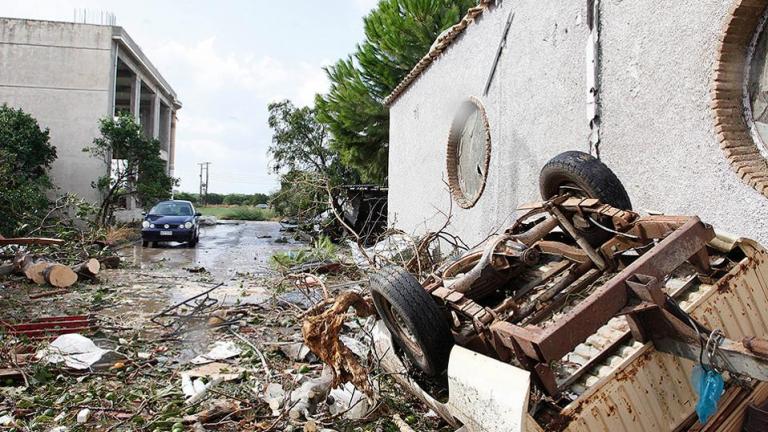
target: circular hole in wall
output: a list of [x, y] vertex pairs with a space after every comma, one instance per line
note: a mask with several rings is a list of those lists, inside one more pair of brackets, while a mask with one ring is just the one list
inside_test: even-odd
[[719, 38], [711, 83], [711, 106], [714, 119], [715, 132], [721, 148], [732, 169], [742, 181], [768, 197], [768, 105], [768, 36], [765, 23], [768, 10], [768, 0], [732, 0], [731, 6], [724, 19], [723, 33]]
[[490, 131], [486, 113], [481, 103], [476, 98], [471, 98], [461, 104], [453, 120], [449, 134], [447, 150], [447, 166], [449, 185], [453, 197], [461, 207], [468, 208], [473, 207], [482, 194], [486, 183], [490, 161], [491, 145]]
[[750, 114], [747, 119], [751, 119], [751, 124], [753, 137], [757, 143], [761, 145], [764, 151], [768, 150], [767, 142], [768, 144], [768, 65], [766, 62], [768, 59], [768, 34], [765, 30], [764, 21], [758, 27], [754, 36], [754, 47], [751, 51], [751, 55], [746, 86], [746, 96], [745, 101], [746, 107]]

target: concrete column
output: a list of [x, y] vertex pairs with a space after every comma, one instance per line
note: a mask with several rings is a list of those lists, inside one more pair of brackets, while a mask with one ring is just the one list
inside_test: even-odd
[[157, 93], [153, 93], [151, 109], [150, 115], [151, 123], [151, 137], [155, 139], [159, 139], [160, 127], [160, 99]]
[[170, 116], [171, 116], [170, 123], [170, 136], [169, 143], [168, 172], [169, 176], [173, 177], [175, 168], [175, 155], [176, 133], [176, 125], [177, 119], [175, 111], [169, 108]]
[[141, 119], [140, 118], [141, 92], [142, 82], [139, 76], [137, 74], [133, 82], [132, 81], [131, 90], [130, 107], [131, 113], [136, 121], [136, 122], [140, 123]]

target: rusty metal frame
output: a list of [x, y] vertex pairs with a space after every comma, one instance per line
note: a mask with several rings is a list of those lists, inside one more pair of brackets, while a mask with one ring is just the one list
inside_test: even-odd
[[[621, 311], [627, 304], [630, 289], [626, 282], [636, 274], [647, 275], [661, 280], [673, 270], [706, 247], [706, 245], [715, 235], [711, 227], [704, 224], [696, 217], [679, 218], [680, 226], [649, 251], [616, 275], [604, 285], [598, 288], [555, 323], [545, 328], [534, 326], [521, 327], [505, 322], [494, 323], [491, 329], [499, 334], [502, 339], [513, 339], [527, 356], [541, 364], [560, 359]], [[642, 225], [644, 221], [653, 222], [654, 216], [640, 219], [637, 224]], [[665, 222], [669, 222], [669, 218], [665, 217]]]

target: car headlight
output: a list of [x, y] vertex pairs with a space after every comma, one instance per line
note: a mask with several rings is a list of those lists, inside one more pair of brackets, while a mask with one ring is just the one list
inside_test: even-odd
[[142, 222], [142, 227], [145, 228], [149, 228], [150, 226], [150, 225], [149, 221], [146, 221], [146, 220]]
[[184, 226], [187, 229], [191, 229], [193, 226], [192, 222], [189, 221], [185, 223]]
[[155, 228], [155, 224], [150, 224], [150, 228]]

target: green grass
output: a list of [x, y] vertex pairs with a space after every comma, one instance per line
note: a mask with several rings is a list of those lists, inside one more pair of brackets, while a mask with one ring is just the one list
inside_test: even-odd
[[273, 219], [275, 215], [273, 211], [269, 209], [259, 209], [255, 207], [247, 206], [220, 207], [214, 206], [210, 206], [208, 207], [198, 207], [197, 210], [204, 215], [217, 217], [218, 219], [229, 220], [265, 221]]

